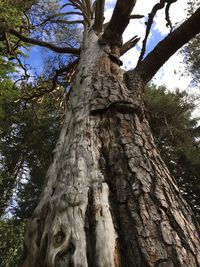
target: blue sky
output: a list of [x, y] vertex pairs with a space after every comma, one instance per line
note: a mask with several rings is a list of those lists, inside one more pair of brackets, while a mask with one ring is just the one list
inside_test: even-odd
[[38, 46], [33, 46], [29, 52], [28, 50], [28, 58], [24, 59], [24, 61], [25, 63], [30, 65], [34, 70], [35, 68], [38, 72], [42, 71], [43, 67], [44, 61], [43, 51], [44, 49]]

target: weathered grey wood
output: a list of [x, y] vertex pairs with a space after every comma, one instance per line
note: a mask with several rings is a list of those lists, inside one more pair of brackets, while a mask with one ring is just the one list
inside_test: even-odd
[[181, 196], [175, 181], [170, 175], [155, 146], [143, 109], [143, 91], [145, 84], [142, 79], [137, 73], [131, 72], [124, 77], [116, 59], [119, 52], [117, 48], [99, 44], [98, 37], [91, 29], [84, 32], [84, 41], [75, 80], [72, 87], [72, 91], [61, 134], [55, 149], [53, 162], [49, 169], [40, 201], [27, 228], [25, 243], [27, 253], [25, 262], [23, 266], [33, 267], [40, 266], [51, 267], [55, 266], [64, 267], [70, 266], [79, 267], [162, 267], [195, 267], [200, 266], [200, 243], [198, 229], [190, 209]]

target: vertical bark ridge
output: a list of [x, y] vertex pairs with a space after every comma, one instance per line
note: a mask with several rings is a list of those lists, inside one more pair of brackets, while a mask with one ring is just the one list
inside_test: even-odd
[[[181, 197], [174, 180], [170, 177], [167, 169], [156, 150], [153, 140], [150, 134], [146, 120], [140, 121], [137, 114], [124, 113], [119, 113], [117, 109], [110, 109], [104, 117], [101, 125], [109, 125], [101, 135], [102, 143], [107, 137], [111, 138], [103, 145], [108, 157], [107, 161], [109, 165], [107, 169], [113, 172], [108, 171], [106, 176], [112, 192], [111, 203], [114, 214], [117, 218], [117, 231], [126, 249], [126, 253], [125, 257], [126, 261], [123, 266], [199, 266], [199, 257], [198, 246], [199, 238], [192, 223], [192, 219], [188, 213], [190, 210]], [[130, 240], [136, 239], [132, 248], [130, 245]], [[130, 222], [134, 222], [132, 226]], [[172, 256], [176, 253], [176, 257]]]

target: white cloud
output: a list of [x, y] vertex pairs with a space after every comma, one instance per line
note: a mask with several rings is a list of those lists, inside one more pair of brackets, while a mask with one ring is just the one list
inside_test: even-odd
[[186, 90], [190, 85], [191, 81], [191, 77], [187, 75], [183, 75], [184, 71], [183, 56], [179, 53], [181, 52], [178, 52], [170, 58], [163, 66], [158, 72], [152, 81], [158, 85], [160, 85], [164, 84], [171, 90], [178, 88], [182, 90]]
[[135, 48], [133, 49], [132, 49], [122, 56], [121, 59], [123, 62], [123, 67], [126, 69], [131, 69], [135, 67], [140, 54], [140, 51]]
[[134, 8], [133, 13], [134, 14], [139, 14], [147, 16], [151, 11], [153, 6], [157, 3], [158, 3], [158, 0], [144, 1], [138, 0]]

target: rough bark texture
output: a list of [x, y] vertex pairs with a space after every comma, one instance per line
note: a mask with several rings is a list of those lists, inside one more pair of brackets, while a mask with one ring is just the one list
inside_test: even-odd
[[40, 202], [27, 228], [25, 242], [27, 253], [25, 261], [23, 266], [34, 267], [38, 266], [53, 267], [65, 267], [69, 266], [80, 267], [186, 267], [195, 267], [200, 266], [200, 243], [198, 231], [190, 209], [181, 197], [180, 192], [157, 151], [143, 112], [143, 89], [145, 85], [140, 76], [133, 72], [124, 79], [116, 58], [112, 58], [109, 46], [99, 46], [97, 37], [93, 31], [85, 32], [83, 46], [73, 90], [60, 137], [54, 152], [54, 160], [49, 169]]

